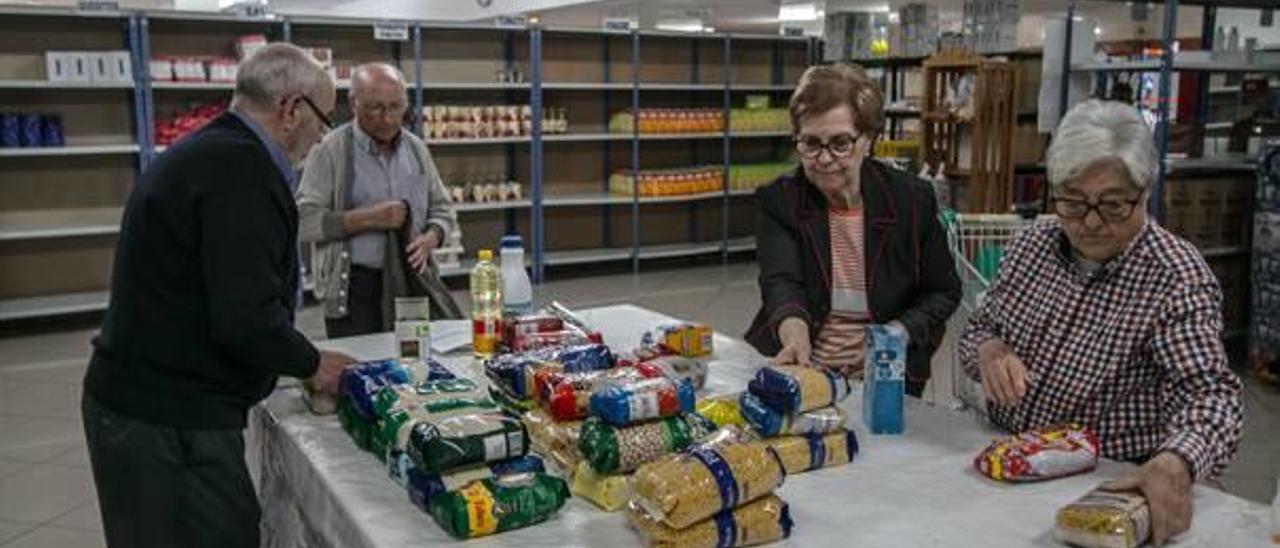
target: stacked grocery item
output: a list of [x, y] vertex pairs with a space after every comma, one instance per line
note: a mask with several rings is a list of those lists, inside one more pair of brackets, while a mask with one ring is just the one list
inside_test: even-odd
[[771, 162], [767, 163], [730, 165], [729, 171], [729, 189], [737, 191], [752, 190], [767, 185], [783, 175], [787, 175], [795, 170], [796, 164], [789, 162]]
[[[423, 135], [431, 139], [471, 139], [528, 136], [532, 134], [533, 113], [531, 106], [527, 105], [437, 105], [423, 107]], [[542, 134], [560, 134], [568, 131], [568, 122], [566, 108], [543, 108], [542, 113]]]
[[788, 475], [829, 467], [840, 466], [851, 462], [858, 452], [858, 442], [852, 429], [846, 428], [846, 414], [837, 406], [849, 395], [849, 384], [843, 376], [824, 369], [789, 366], [761, 368], [739, 399], [739, 410], [742, 417], [776, 453]]
[[172, 144], [216, 118], [226, 111], [229, 105], [226, 101], [215, 103], [197, 104], [184, 110], [176, 112], [167, 118], [160, 118], [156, 120], [154, 129], [155, 141], [156, 146], [167, 146]]
[[40, 113], [0, 113], [0, 148], [60, 147], [65, 145], [65, 138], [61, 116], [56, 114]]
[[485, 176], [467, 177], [447, 176], [443, 177], [446, 189], [454, 203], [496, 203], [522, 200], [524, 193], [522, 183], [512, 180], [508, 180], [499, 173]]
[[628, 516], [631, 524], [651, 546], [674, 546], [698, 548], [747, 546], [780, 540], [789, 537], [792, 526], [788, 505], [773, 493], [782, 485], [787, 473], [775, 450], [741, 429], [730, 426], [721, 429], [681, 452], [665, 456], [640, 467], [634, 478], [635, 495], [628, 506]]
[[609, 122], [609, 132], [614, 133], [633, 133], [637, 127], [640, 134], [707, 133], [724, 131], [724, 119], [722, 110], [713, 108], [641, 108], [637, 117], [630, 109], [614, 113]]
[[45, 52], [46, 70], [46, 79], [51, 82], [100, 83], [133, 84], [132, 64], [130, 52], [125, 50], [91, 51], [69, 51], [49, 50]]
[[630, 170], [620, 170], [613, 173], [609, 180], [609, 188], [611, 193], [630, 196], [634, 193], [642, 197], [675, 196], [688, 195], [719, 191], [723, 183], [723, 170], [718, 166], [695, 166], [691, 167], [656, 170], [643, 170], [634, 175]]
[[730, 110], [729, 128], [731, 133], [776, 132], [788, 132], [791, 128], [790, 114], [786, 108], [736, 108]]

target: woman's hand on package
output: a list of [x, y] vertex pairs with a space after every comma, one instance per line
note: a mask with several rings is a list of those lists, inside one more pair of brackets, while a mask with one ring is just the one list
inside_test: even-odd
[[1030, 373], [1025, 365], [1004, 342], [997, 339], [992, 339], [983, 343], [978, 350], [978, 358], [982, 389], [986, 400], [1001, 406], [1013, 406], [1018, 404], [1027, 393], [1031, 379]]
[[783, 320], [778, 328], [778, 335], [782, 348], [773, 360], [775, 365], [791, 365], [810, 366], [811, 344], [808, 325], [802, 318], [790, 317]]
[[1160, 546], [1173, 537], [1189, 529], [1192, 518], [1192, 477], [1186, 462], [1177, 454], [1166, 451], [1158, 454], [1140, 467], [1125, 476], [1101, 486], [1106, 491], [1139, 491], [1147, 500], [1151, 521], [1151, 541], [1153, 545]]
[[411, 266], [420, 273], [426, 273], [429, 263], [429, 259], [433, 250], [437, 249], [441, 243], [441, 238], [438, 231], [430, 227], [410, 243], [405, 250], [408, 255], [408, 260]]
[[355, 359], [345, 354], [329, 351], [320, 351], [320, 362], [315, 374], [308, 380], [314, 389], [325, 394], [337, 395], [339, 388], [339, 380], [342, 372], [350, 366], [356, 363]]

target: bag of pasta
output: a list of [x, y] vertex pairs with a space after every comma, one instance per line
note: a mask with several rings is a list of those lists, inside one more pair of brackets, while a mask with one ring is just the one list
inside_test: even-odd
[[649, 515], [634, 502], [629, 506], [628, 517], [631, 524], [640, 534], [649, 546], [657, 548], [729, 548], [750, 546], [779, 541], [789, 537], [793, 526], [788, 505], [775, 495], [771, 494], [763, 498], [717, 514], [712, 518], [701, 521], [683, 529], [676, 529]]
[[619, 367], [612, 369], [574, 373], [566, 373], [552, 367], [547, 367], [536, 372], [534, 377], [539, 395], [537, 402], [557, 421], [580, 420], [586, 418], [590, 410], [590, 400], [593, 393], [605, 385], [615, 382], [631, 382], [646, 378], [645, 374], [633, 367]]
[[767, 437], [783, 435], [824, 434], [840, 430], [845, 426], [846, 417], [843, 411], [834, 405], [794, 414], [780, 412], [766, 405], [752, 393], [743, 393], [739, 401], [742, 417], [761, 435]]
[[999, 438], [991, 442], [974, 460], [975, 469], [981, 474], [996, 480], [1010, 482], [1025, 482], [1042, 481], [1087, 472], [1096, 468], [1099, 458], [1099, 441], [1092, 431], [1078, 423], [1031, 430], [1018, 434]]
[[588, 463], [580, 462], [571, 476], [571, 492], [575, 495], [587, 499], [606, 512], [613, 512], [623, 509], [632, 495], [631, 478], [626, 475], [601, 475], [594, 472]]
[[1132, 492], [1114, 492], [1095, 489], [1057, 511], [1055, 533], [1061, 542], [1085, 548], [1133, 548], [1145, 544], [1150, 533], [1150, 513], [1147, 501], [1141, 494]]
[[840, 466], [851, 462], [858, 452], [858, 444], [854, 430], [843, 430], [826, 434], [813, 434], [786, 436], [768, 439], [764, 442], [774, 449], [788, 475], [801, 473], [822, 468]]
[[739, 396], [735, 395], [723, 395], [700, 399], [695, 407], [697, 413], [708, 419], [720, 427], [732, 425], [741, 427], [747, 424], [742, 415], [738, 404]]
[[556, 513], [571, 495], [564, 480], [542, 473], [534, 472], [473, 481], [459, 489], [431, 498], [428, 502], [430, 513], [438, 524], [449, 534], [458, 539], [474, 538], [528, 526], [545, 521]]
[[583, 422], [580, 430], [578, 447], [581, 454], [597, 473], [604, 474], [630, 473], [641, 465], [667, 454], [684, 449], [695, 440], [715, 430], [714, 424], [693, 413], [625, 427], [616, 427], [606, 423], [598, 417], [592, 417]]
[[755, 396], [765, 405], [782, 413], [791, 414], [814, 410], [836, 404], [844, 400], [849, 395], [849, 386], [846, 378], [828, 370], [795, 366], [762, 367], [748, 385], [748, 391]]
[[590, 396], [590, 406], [592, 414], [615, 426], [623, 426], [694, 411], [696, 397], [694, 388], [691, 382], [678, 382], [666, 377], [659, 377], [629, 381], [618, 381], [599, 388]]
[[666, 456], [642, 466], [636, 471], [634, 478], [635, 500], [647, 513], [673, 527], [679, 529], [708, 518], [721, 511], [731, 509], [769, 494], [782, 485], [785, 475], [781, 462], [768, 445], [758, 441], [742, 443], [718, 443], [714, 445], [696, 445], [683, 452]]
[[527, 455], [519, 458], [485, 464], [448, 473], [443, 475], [427, 472], [410, 467], [404, 473], [409, 498], [414, 505], [425, 512], [429, 512], [429, 501], [439, 495], [462, 488], [473, 481], [520, 474], [546, 471], [543, 459], [534, 455]]
[[523, 424], [520, 420], [497, 411], [449, 416], [443, 418], [418, 421], [413, 425], [405, 448], [416, 467], [426, 472], [439, 473], [460, 467], [515, 458], [525, 455], [528, 449], [527, 434]]

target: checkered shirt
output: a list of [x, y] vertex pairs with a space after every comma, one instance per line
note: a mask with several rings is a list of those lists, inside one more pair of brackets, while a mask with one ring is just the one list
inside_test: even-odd
[[1195, 479], [1212, 478], [1221, 472], [1236, 451], [1242, 425], [1241, 382], [1229, 369], [1222, 341], [1221, 290], [1202, 256], [1189, 244], [1150, 221], [1122, 254], [1089, 275], [1077, 267], [1062, 227], [1052, 220], [1029, 229], [1009, 244], [995, 280], [961, 337], [958, 353], [964, 372], [978, 380], [977, 348], [992, 337], [1002, 340], [1029, 368], [1029, 391], [1019, 404], [1007, 408], [988, 404], [989, 415], [996, 425], [1014, 432], [1072, 421], [1086, 424], [1099, 435], [1104, 457], [1141, 462], [1163, 451], [1171, 451], [1186, 460]]

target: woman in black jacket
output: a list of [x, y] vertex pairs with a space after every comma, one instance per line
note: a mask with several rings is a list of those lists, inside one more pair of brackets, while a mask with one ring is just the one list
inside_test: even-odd
[[827, 367], [855, 377], [862, 373], [865, 350], [865, 327], [870, 324], [898, 323], [908, 334], [907, 393], [918, 397], [930, 375], [930, 360], [944, 337], [945, 323], [959, 303], [961, 288], [930, 184], [912, 175], [866, 159], [883, 123], [881, 92], [857, 66], [813, 66], [803, 74], [790, 103], [793, 132], [803, 167], [757, 191], [757, 236], [762, 306], [746, 336], [747, 341], [780, 364]]

